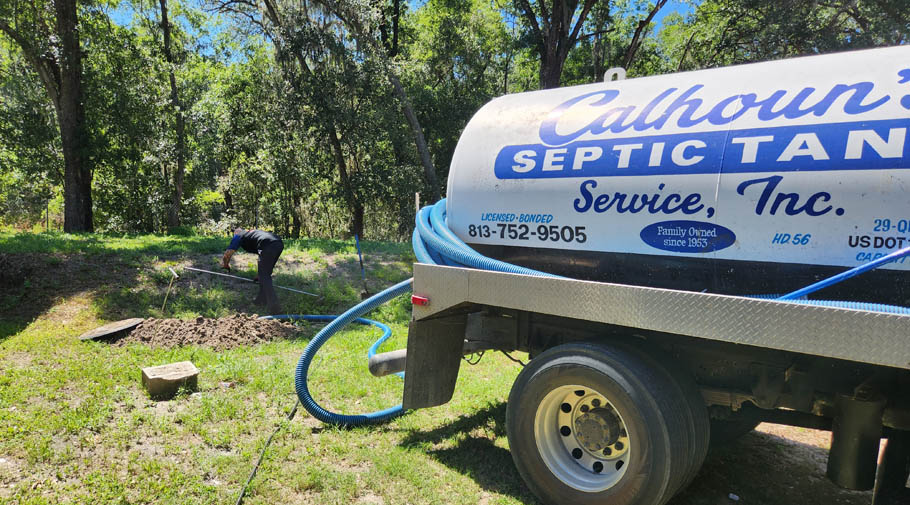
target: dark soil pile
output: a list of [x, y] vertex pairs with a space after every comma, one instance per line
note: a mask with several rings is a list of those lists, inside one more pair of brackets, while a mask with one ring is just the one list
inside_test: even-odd
[[295, 337], [299, 330], [292, 324], [275, 320], [265, 320], [246, 314], [239, 314], [216, 319], [200, 317], [191, 320], [169, 319], [146, 319], [125, 337], [113, 343], [118, 346], [141, 343], [156, 347], [173, 347], [189, 345], [197, 345], [214, 348], [219, 350], [241, 346], [253, 345], [268, 341]]

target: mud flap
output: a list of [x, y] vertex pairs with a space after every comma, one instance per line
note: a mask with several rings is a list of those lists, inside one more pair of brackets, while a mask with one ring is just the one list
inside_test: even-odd
[[464, 315], [455, 316], [410, 322], [409, 327], [403, 403], [404, 409], [412, 409], [436, 406], [447, 403], [453, 394], [463, 353], [466, 321]]

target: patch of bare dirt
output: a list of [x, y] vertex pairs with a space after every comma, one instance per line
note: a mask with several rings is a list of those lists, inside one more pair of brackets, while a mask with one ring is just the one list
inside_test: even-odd
[[382, 505], [385, 503], [382, 497], [371, 493], [369, 493], [359, 497], [356, 502], [357, 504], [374, 505]]
[[293, 338], [298, 334], [298, 328], [291, 324], [275, 320], [265, 320], [249, 314], [239, 314], [216, 319], [200, 317], [190, 320], [149, 318], [144, 321], [125, 337], [112, 344], [118, 346], [140, 343], [155, 347], [174, 347], [190, 345], [198, 345], [221, 350], [241, 346], [253, 345], [274, 340]]
[[840, 488], [826, 478], [825, 472], [831, 432], [762, 423], [757, 429], [724, 447], [712, 450], [698, 476], [688, 488], [667, 505], [734, 505], [738, 504], [757, 505], [868, 505], [871, 501], [872, 491], [854, 491]]
[[26, 352], [14, 351], [5, 355], [1, 362], [4, 369], [25, 369], [31, 366], [34, 360], [32, 355]]

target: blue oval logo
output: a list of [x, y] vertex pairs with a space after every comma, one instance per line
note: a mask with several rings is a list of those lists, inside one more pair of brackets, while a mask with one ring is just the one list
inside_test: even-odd
[[683, 220], [674, 220], [655, 223], [642, 229], [640, 236], [643, 241], [650, 246], [665, 251], [688, 253], [707, 253], [724, 249], [732, 245], [736, 239], [735, 234], [729, 229], [713, 223]]

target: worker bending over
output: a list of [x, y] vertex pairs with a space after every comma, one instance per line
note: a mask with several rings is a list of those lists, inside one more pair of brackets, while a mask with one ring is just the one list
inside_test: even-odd
[[271, 274], [276, 263], [283, 250], [283, 243], [279, 236], [272, 233], [260, 230], [245, 230], [239, 227], [234, 230], [233, 237], [222, 259], [222, 267], [230, 271], [230, 259], [236, 250], [241, 246], [245, 251], [258, 254], [257, 278], [259, 282], [259, 292], [253, 303], [260, 304], [265, 304], [270, 314], [280, 314], [281, 310], [272, 282]]

